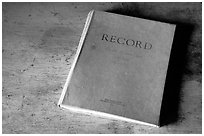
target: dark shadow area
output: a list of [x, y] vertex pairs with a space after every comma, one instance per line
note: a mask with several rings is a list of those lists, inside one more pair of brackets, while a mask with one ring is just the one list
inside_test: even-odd
[[182, 119], [179, 108], [182, 96], [181, 91], [182, 79], [184, 75], [184, 74], [188, 74], [187, 68], [186, 70], [188, 60], [187, 51], [190, 40], [194, 26], [193, 24], [186, 23], [172, 19], [167, 16], [165, 18], [158, 15], [158, 14], [154, 16], [153, 15], [149, 16], [142, 13], [144, 12], [140, 10], [139, 9], [136, 4], [137, 3], [134, 3], [134, 7], [128, 8], [128, 6], [124, 7], [124, 6], [117, 7], [106, 11], [107, 12], [114, 13], [122, 15], [124, 15], [146, 19], [174, 24], [176, 24], [176, 29], [170, 57], [169, 63], [166, 80], [161, 110], [160, 120], [159, 122], [160, 126], [162, 126], [173, 123], [177, 122]]
[[166, 125], [180, 120], [183, 118], [180, 116], [180, 112], [181, 113], [179, 109], [180, 103], [182, 97], [181, 90], [182, 80], [184, 75], [188, 72], [186, 68], [187, 66], [188, 59], [187, 52], [187, 48], [189, 44], [190, 37], [193, 30], [193, 25], [176, 22], [176, 29], [170, 57], [169, 63], [166, 80], [161, 110], [160, 121], [160, 126]]

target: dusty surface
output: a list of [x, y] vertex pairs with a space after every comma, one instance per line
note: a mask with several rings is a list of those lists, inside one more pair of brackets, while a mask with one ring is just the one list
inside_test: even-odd
[[[3, 20], [2, 63], [2, 132], [5, 133], [201, 133], [202, 115], [202, 109], [201, 64], [201, 45], [201, 3], [165, 3], [165, 4], [151, 3], [59, 3], [3, 3]], [[146, 126], [120, 121], [76, 113], [60, 109], [57, 105], [61, 92], [70, 68], [74, 56], [87, 14], [91, 9], [106, 10], [115, 12], [119, 11], [123, 14], [130, 14], [136, 16], [162, 21], [184, 24], [193, 28], [188, 30], [189, 27], [184, 27], [183, 31], [189, 31], [188, 39], [183, 39], [189, 41], [185, 43], [186, 50], [186, 54], [182, 78], [179, 96], [180, 100], [178, 102], [179, 107], [178, 109], [179, 115], [176, 120], [160, 128]]]

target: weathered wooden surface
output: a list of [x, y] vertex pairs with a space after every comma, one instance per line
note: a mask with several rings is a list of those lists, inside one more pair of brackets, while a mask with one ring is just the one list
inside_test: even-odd
[[[201, 3], [165, 3], [161, 4], [157, 3], [63, 3], [3, 3], [3, 20], [2, 63], [2, 129], [3, 133], [201, 133], [202, 114], [201, 111], [202, 104], [201, 87], [201, 25]], [[167, 125], [160, 128], [155, 128], [126, 122], [108, 119], [87, 115], [75, 113], [63, 110], [57, 107], [57, 104], [74, 56], [87, 14], [92, 9], [113, 11], [151, 19], [169, 22], [178, 23], [182, 26], [181, 30], [188, 33], [188, 39], [181, 39], [189, 41], [185, 44], [187, 55], [185, 62], [185, 66], [181, 84], [179, 96], [180, 100], [178, 101], [179, 107], [178, 111], [179, 115], [176, 120]]]

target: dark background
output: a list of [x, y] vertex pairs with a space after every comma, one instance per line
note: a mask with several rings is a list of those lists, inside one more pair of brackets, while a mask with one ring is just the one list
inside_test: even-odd
[[[202, 39], [202, 8], [201, 3], [124, 3], [119, 3], [3, 3], [2, 6], [2, 98], [2, 129], [3, 133], [201, 133], [202, 117], [202, 88], [201, 84], [202, 78]], [[177, 24], [168, 71], [160, 120], [162, 127], [156, 128], [120, 121], [65, 111], [57, 107], [57, 103], [59, 98], [77, 48], [79, 39], [88, 13], [92, 9], [159, 21]]]

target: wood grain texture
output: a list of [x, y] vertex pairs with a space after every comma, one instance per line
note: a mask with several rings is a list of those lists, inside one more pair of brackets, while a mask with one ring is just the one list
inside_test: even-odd
[[[202, 22], [201, 15], [201, 3], [2, 3], [3, 12], [2, 17], [2, 75], [2, 129], [3, 133], [201, 133], [202, 119], [202, 98], [201, 94], [202, 90], [201, 81], [201, 53], [201, 26]], [[179, 96], [173, 97], [168, 95], [175, 105], [169, 106], [171, 118], [163, 118], [172, 121], [166, 125], [160, 128], [154, 128], [126, 122], [108, 119], [87, 115], [65, 111], [57, 107], [57, 103], [59, 99], [61, 92], [75, 54], [78, 43], [88, 12], [93, 9], [107, 11], [160, 21], [179, 24], [179, 28], [176, 47], [180, 52], [180, 57], [176, 57], [177, 60], [173, 65], [183, 66], [181, 80], [178, 84], [180, 93], [175, 92], [171, 87], [169, 92], [173, 92]], [[177, 83], [177, 78], [170, 78], [171, 83]], [[172, 71], [177, 71], [174, 66]], [[176, 102], [174, 98], [179, 98]], [[171, 108], [176, 106], [179, 108]], [[173, 116], [177, 112], [179, 113]]]

